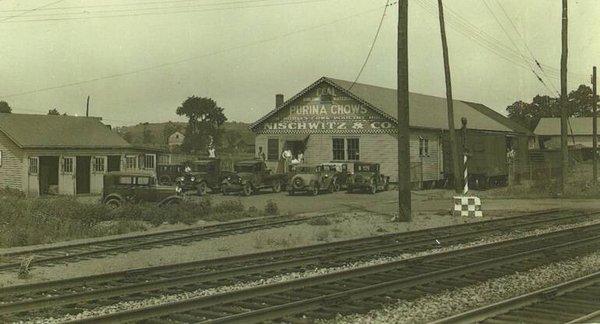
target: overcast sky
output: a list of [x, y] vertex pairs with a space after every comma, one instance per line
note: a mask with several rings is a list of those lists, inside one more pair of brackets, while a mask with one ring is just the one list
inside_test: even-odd
[[[288, 98], [323, 75], [350, 80], [355, 78], [367, 54], [383, 12], [385, 0], [108, 0], [0, 0], [0, 100], [8, 101], [16, 113], [44, 113], [53, 107], [69, 114], [84, 114], [86, 96], [91, 95], [91, 114], [103, 117], [108, 124], [122, 125], [183, 119], [175, 115], [175, 108], [190, 95], [212, 97], [223, 107], [229, 120], [252, 122], [273, 108], [275, 93], [283, 93]], [[517, 100], [530, 100], [536, 93], [555, 95], [559, 85], [561, 0], [446, 0], [447, 28], [455, 98], [480, 102], [502, 113], [507, 105]], [[409, 0], [409, 19], [410, 91], [439, 96], [445, 95], [443, 64], [435, 0]], [[600, 63], [600, 24], [597, 17], [600, 12], [600, 0], [570, 0], [570, 24], [569, 89], [589, 82], [592, 66]], [[397, 5], [389, 7], [374, 51], [359, 81], [389, 87], [396, 87], [396, 59]], [[535, 76], [527, 62], [533, 56], [544, 66], [543, 71], [534, 66], [534, 70], [546, 82], [547, 88]]]

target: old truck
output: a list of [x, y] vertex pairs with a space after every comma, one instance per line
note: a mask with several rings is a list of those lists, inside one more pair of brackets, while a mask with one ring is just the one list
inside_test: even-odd
[[110, 172], [104, 175], [104, 184], [101, 202], [109, 206], [116, 208], [125, 203], [129, 203], [150, 202], [158, 204], [159, 206], [170, 205], [179, 203], [183, 200], [179, 195], [181, 191], [180, 188], [176, 188], [157, 185], [156, 179], [151, 173], [139, 172]]
[[374, 194], [380, 191], [387, 191], [389, 188], [389, 176], [384, 176], [380, 171], [380, 165], [376, 163], [358, 162], [354, 164], [354, 171], [347, 180], [347, 192], [352, 193], [355, 191], [366, 191], [372, 194]]
[[234, 174], [234, 172], [222, 170], [222, 165], [220, 159], [207, 159], [192, 162], [187, 165], [189, 171], [182, 174], [177, 181], [178, 186], [185, 192], [194, 190], [200, 197], [207, 194], [209, 189], [213, 192], [220, 192], [223, 179]]
[[314, 196], [318, 195], [321, 191], [333, 192], [337, 190], [336, 178], [337, 172], [335, 166], [327, 165], [309, 166], [311, 165], [300, 165], [295, 168], [295, 174], [291, 179], [288, 186], [289, 195], [292, 196], [299, 192], [307, 192]]
[[274, 173], [270, 170], [269, 170], [264, 162], [260, 160], [252, 160], [248, 161], [242, 161], [234, 163], [234, 169], [235, 173], [224, 178], [221, 185], [222, 194], [239, 193], [245, 196], [249, 196], [258, 192], [263, 189], [272, 189], [272, 191], [276, 193], [281, 191], [287, 185], [288, 175]]

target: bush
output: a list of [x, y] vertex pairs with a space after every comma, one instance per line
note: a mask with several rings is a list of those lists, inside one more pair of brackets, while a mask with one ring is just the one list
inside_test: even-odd
[[269, 200], [266, 205], [265, 208], [265, 214], [270, 215], [278, 215], [279, 213], [279, 209], [277, 203], [271, 200]]

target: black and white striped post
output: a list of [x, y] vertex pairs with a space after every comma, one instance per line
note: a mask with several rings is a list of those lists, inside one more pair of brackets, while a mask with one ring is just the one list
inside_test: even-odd
[[469, 191], [468, 170], [468, 159], [467, 136], [467, 118], [462, 116], [461, 120], [462, 126], [463, 144], [463, 148], [464, 170], [463, 179], [464, 183], [463, 194], [466, 197]]

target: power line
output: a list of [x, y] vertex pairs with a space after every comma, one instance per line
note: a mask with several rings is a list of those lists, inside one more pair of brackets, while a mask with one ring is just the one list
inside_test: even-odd
[[9, 20], [16, 18], [21, 17], [28, 14], [29, 13], [34, 12], [41, 9], [57, 4], [64, 1], [65, 0], [59, 0], [51, 3], [46, 4], [35, 8], [26, 10], [18, 14], [11, 16], [9, 16], [1, 20], [0, 21], [2, 23], [6, 22]]
[[[88, 16], [80, 16], [82, 15], [72, 13], [71, 15], [79, 15], [79, 16], [48, 18], [21, 19], [12, 21], [13, 23], [20, 22], [36, 22], [63, 21], [82, 20], [95, 19], [118, 18], [130, 17], [151, 16], [174, 14], [196, 13], [203, 12], [208, 12], [223, 11], [239, 9], [247, 9], [272, 7], [286, 6], [309, 3], [315, 3], [328, 1], [332, 0], [304, 0], [300, 1], [287, 1], [284, 3], [279, 3], [256, 5], [221, 7], [198, 9], [188, 9], [192, 7], [177, 7], [180, 8], [189, 8], [185, 10], [162, 11], [146, 12], [140, 12], [136, 13], [134, 12], [119, 14], [89, 16], [90, 12], [84, 12], [83, 14]], [[255, 2], [257, 1], [247, 1], [243, 2], [237, 2], [240, 3], [244, 3]], [[170, 10], [174, 8], [165, 8], [164, 9]]]
[[385, 4], [381, 19], [380, 20], [373, 40], [371, 44], [370, 48], [366, 57], [355, 79], [351, 85], [348, 89], [348, 91], [352, 89], [359, 79], [367, 64], [373, 51], [375, 45], [381, 30], [385, 16], [386, 16], [387, 9], [390, 5], [388, 0], [386, 0], [386, 4]]

